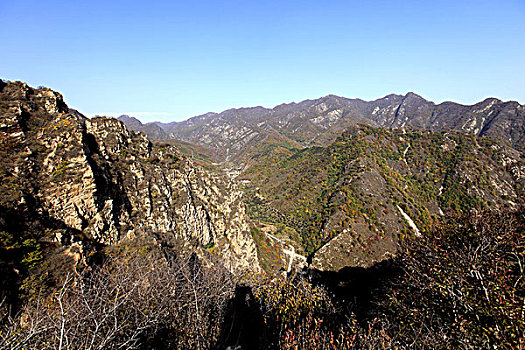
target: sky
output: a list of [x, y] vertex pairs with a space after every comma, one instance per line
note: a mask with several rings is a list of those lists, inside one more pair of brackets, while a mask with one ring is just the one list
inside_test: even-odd
[[373, 1], [289, 0], [156, 1], [0, 0], [0, 79], [21, 80], [33, 86], [47, 86], [62, 93], [68, 105], [88, 116], [129, 114], [145, 121], [175, 121], [212, 111], [216, 112], [235, 107], [261, 106], [272, 107], [282, 103], [317, 98], [330, 94], [373, 101], [390, 93], [404, 94], [411, 91], [437, 103], [448, 100], [471, 105], [488, 97], [525, 102], [525, 0], [471, 1]]

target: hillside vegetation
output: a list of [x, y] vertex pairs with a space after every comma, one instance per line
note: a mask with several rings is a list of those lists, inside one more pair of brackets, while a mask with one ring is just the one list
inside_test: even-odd
[[[46, 88], [33, 89], [22, 82], [0, 82], [0, 336], [0, 349], [251, 349], [525, 349], [525, 206], [524, 199], [525, 161], [514, 133], [509, 142], [486, 137], [500, 125], [519, 125], [520, 105], [489, 100], [475, 106], [430, 105], [416, 95], [390, 96], [372, 103], [329, 96], [320, 100], [279, 106], [271, 111], [276, 118], [263, 123], [269, 111], [261, 107], [226, 111], [219, 116], [208, 114], [187, 122], [184, 135], [203, 138], [203, 145], [174, 140], [156, 124], [147, 127], [165, 138], [151, 143], [143, 133], [128, 130], [122, 121], [103, 117], [89, 119], [67, 106], [59, 93]], [[497, 114], [480, 132], [422, 130], [428, 110], [436, 112], [436, 120], [461, 112], [454, 125], [485, 116], [486, 110]], [[400, 128], [396, 129], [354, 123], [352, 118], [371, 118]], [[141, 122], [126, 116], [125, 121], [140, 128]], [[240, 131], [230, 124], [231, 120], [244, 125]]]
[[[520, 172], [525, 163], [519, 152], [502, 146], [493, 140], [459, 133], [377, 128], [361, 125], [352, 127], [328, 147], [311, 147], [286, 155], [270, 151], [261, 154], [256, 163], [244, 170], [240, 178], [252, 181], [245, 188], [248, 213], [256, 220], [281, 226], [281, 231], [293, 232], [287, 238], [298, 241], [305, 253], [314, 257], [314, 266], [336, 270], [346, 266], [368, 266], [396, 253], [399, 240], [426, 232], [445, 216], [475, 212], [488, 208], [515, 208], [523, 192], [524, 179]], [[411, 226], [403, 213], [412, 219], [417, 229]]]
[[454, 348], [477, 349], [519, 349], [525, 347], [525, 278], [525, 210], [516, 211], [499, 213], [486, 212], [473, 216], [453, 217], [418, 237], [405, 240], [399, 256], [387, 262], [368, 268], [345, 269], [330, 275], [314, 271], [290, 279], [253, 275], [238, 279], [222, 268], [201, 266], [195, 258], [166, 260], [156, 246], [146, 241], [125, 242], [104, 251], [103, 262], [76, 275], [65, 275], [57, 290], [26, 303], [17, 315], [11, 317], [3, 304], [0, 328], [0, 349], [84, 349], [89, 348], [126, 349], [223, 349], [229, 346], [239, 346], [243, 349], [446, 349]]

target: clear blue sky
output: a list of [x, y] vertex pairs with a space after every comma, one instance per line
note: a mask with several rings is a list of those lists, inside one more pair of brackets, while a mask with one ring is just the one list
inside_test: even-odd
[[86, 1], [0, 0], [0, 77], [9, 80], [22, 80], [34, 86], [45, 85], [63, 93], [68, 104], [87, 115], [131, 113], [144, 121], [159, 120], [179, 120], [209, 111], [220, 111], [233, 107], [261, 105], [271, 107], [277, 104], [334, 94], [365, 99], [375, 99], [390, 93], [415, 92], [435, 102], [450, 100], [470, 104], [491, 96], [525, 103], [525, 0], [473, 1], [309, 1], [248, 1], [132, 1], [90, 0]]

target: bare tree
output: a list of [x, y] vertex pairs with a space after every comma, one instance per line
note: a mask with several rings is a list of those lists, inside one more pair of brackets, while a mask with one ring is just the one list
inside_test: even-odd
[[235, 281], [227, 271], [216, 264], [209, 267], [203, 267], [199, 264], [189, 264], [187, 259], [179, 258], [168, 262], [157, 254], [135, 253], [110, 259], [100, 267], [87, 269], [79, 276], [68, 275], [55, 293], [47, 298], [27, 305], [16, 318], [5, 318], [3, 329], [0, 333], [0, 349], [104, 349], [177, 348], [210, 349], [218, 339], [226, 303], [234, 291]]

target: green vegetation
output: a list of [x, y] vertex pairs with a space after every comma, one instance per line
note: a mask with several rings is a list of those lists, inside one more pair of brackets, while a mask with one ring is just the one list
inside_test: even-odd
[[[1, 323], [0, 346], [48, 349], [56, 348], [60, 341], [67, 341], [71, 348], [83, 348], [91, 343], [110, 348], [126, 347], [139, 349], [152, 348], [174, 349], [185, 348], [205, 349], [239, 345], [244, 348], [255, 342], [258, 349], [447, 349], [454, 348], [477, 349], [484, 348], [519, 349], [525, 345], [525, 208], [517, 212], [487, 212], [474, 216], [456, 216], [426, 232], [422, 237], [404, 240], [402, 253], [390, 262], [373, 268], [357, 270], [352, 274], [312, 275], [299, 275], [292, 279], [257, 274], [240, 279], [223, 270], [217, 260], [213, 267], [203, 267], [193, 258], [178, 257], [167, 262], [165, 256], [157, 246], [138, 240], [105, 249], [99, 257], [92, 256], [92, 265], [75, 276], [64, 271], [61, 284], [46, 294], [26, 301], [22, 313], [11, 319], [4, 314]], [[1, 233], [3, 249], [27, 249], [31, 252], [38, 251], [33, 241], [28, 240], [19, 245], [8, 235]], [[38, 254], [28, 254], [26, 261], [31, 266]], [[66, 325], [65, 334], [60, 332], [61, 323]], [[254, 229], [254, 236], [261, 235]]]
[[405, 131], [359, 125], [351, 128], [328, 147], [314, 147], [296, 151], [292, 155], [283, 158], [281, 153], [271, 157], [271, 152], [246, 169], [242, 176], [252, 181], [246, 188], [246, 202], [249, 215], [253, 218], [265, 222], [285, 225], [300, 233], [299, 242], [308, 254], [312, 254], [344, 230], [356, 230], [357, 225], [368, 228], [368, 233], [358, 230], [365, 235], [394, 236], [399, 240], [413, 234], [399, 214], [398, 205], [411, 217], [422, 232], [428, 231], [440, 218], [438, 208], [448, 215], [467, 213], [474, 209], [481, 210], [489, 205], [502, 205], [506, 201], [501, 194], [495, 193], [490, 179], [499, 182], [506, 176], [506, 169], [499, 163], [496, 151], [491, 146], [495, 144], [487, 139], [449, 132]]
[[[19, 233], [19, 232], [0, 231], [0, 270], [5, 278], [0, 285], [0, 297], [5, 299], [9, 304], [16, 305], [27, 300], [37, 299], [49, 292], [54, 282], [54, 271], [58, 268], [51, 263], [52, 259], [46, 259], [44, 248], [42, 243], [37, 240], [38, 234], [43, 234], [40, 232], [34, 232], [30, 234], [26, 232]], [[17, 274], [12, 272], [17, 270]]]
[[388, 300], [383, 305], [386, 316], [392, 326], [392, 331], [402, 343], [412, 343], [419, 348], [496, 348], [516, 349], [525, 346], [525, 277], [523, 268], [525, 263], [525, 210], [515, 213], [492, 213], [450, 220], [421, 239], [406, 241], [405, 252], [399, 258], [398, 264], [403, 270], [403, 275], [392, 284]]
[[283, 265], [280, 255], [280, 246], [264, 235], [264, 234], [261, 230], [254, 226], [253, 226], [251, 230], [251, 234], [258, 248], [258, 256], [259, 262], [264, 271], [266, 271], [271, 274], [276, 273]]

